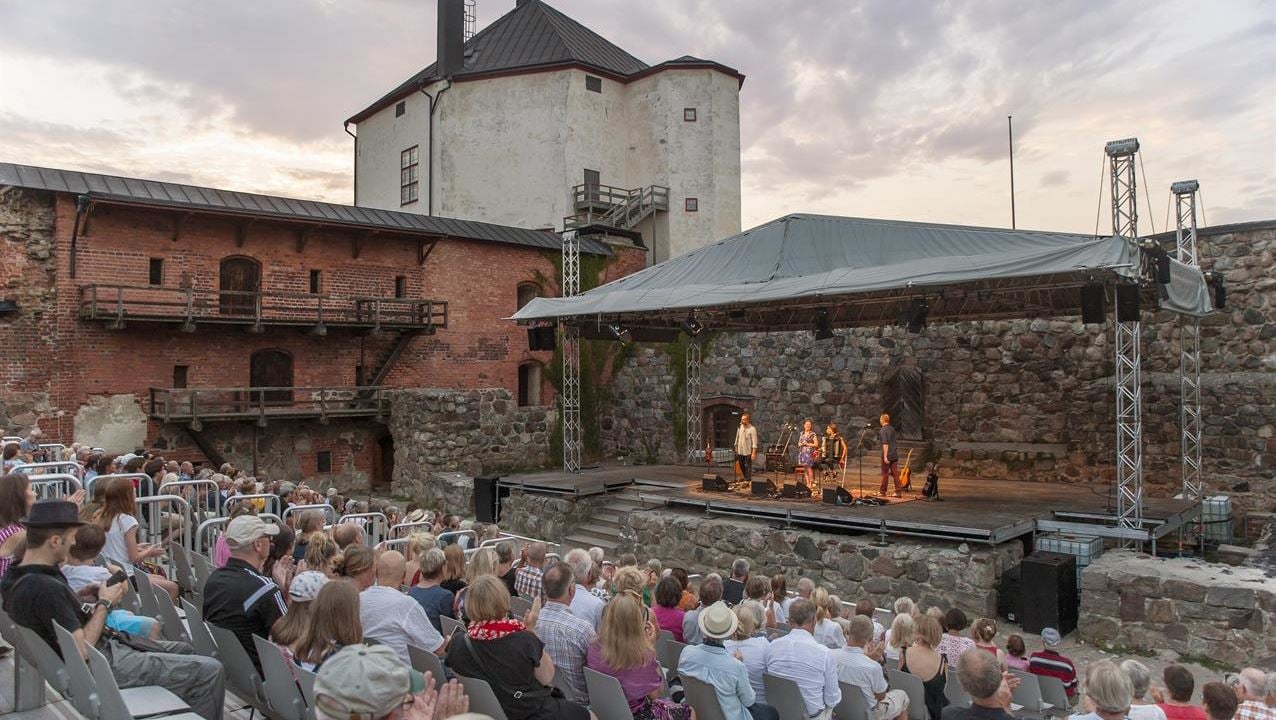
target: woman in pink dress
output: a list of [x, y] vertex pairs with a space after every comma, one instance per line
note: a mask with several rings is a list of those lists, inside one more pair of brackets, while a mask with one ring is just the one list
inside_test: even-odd
[[677, 642], [685, 642], [682, 629], [685, 612], [678, 607], [682, 591], [680, 582], [671, 575], [661, 578], [655, 589], [655, 603], [651, 610], [660, 630], [669, 630]]
[[819, 445], [819, 439], [813, 428], [812, 420], [805, 420], [803, 430], [798, 439], [798, 465], [802, 467], [808, 489], [814, 487], [814, 477], [812, 467], [817, 459], [816, 455]]

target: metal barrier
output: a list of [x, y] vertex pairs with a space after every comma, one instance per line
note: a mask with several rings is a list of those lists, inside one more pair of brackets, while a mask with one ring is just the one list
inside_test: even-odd
[[82, 488], [79, 479], [72, 475], [63, 473], [53, 473], [49, 474], [30, 476], [30, 486], [38, 500], [67, 498]]
[[477, 538], [476, 532], [472, 530], [460, 530], [456, 531], [450, 531], [439, 534], [436, 538], [436, 543], [440, 549], [453, 542], [459, 542], [459, 537], [469, 535], [472, 539], [469, 547], [476, 548]]
[[419, 528], [428, 533], [432, 531], [433, 522], [424, 522], [402, 523], [394, 525], [389, 529], [389, 538], [392, 539], [406, 538], [419, 531], [414, 528]]
[[220, 489], [217, 482], [205, 479], [181, 481], [163, 483], [158, 489], [159, 494], [175, 494], [186, 498], [192, 512], [192, 517], [202, 519], [204, 515], [221, 516], [221, 502]]
[[324, 512], [326, 525], [336, 524], [339, 519], [335, 510], [331, 505], [325, 504], [312, 504], [310, 505], [292, 505], [285, 509], [282, 514], [283, 520], [286, 524], [293, 515], [298, 515], [309, 510], [320, 510]]
[[57, 460], [61, 462], [62, 458], [61, 454], [67, 447], [61, 443], [38, 443], [38, 449], [48, 452], [54, 452]]
[[119, 478], [126, 478], [131, 480], [136, 487], [141, 480], [151, 480], [150, 476], [144, 473], [118, 473], [116, 474], [108, 474], [95, 476], [89, 483], [90, 487], [102, 480], [109, 480]]
[[11, 443], [20, 444], [23, 440], [23, 438], [16, 436], [3, 436], [0, 440], [0, 445], [7, 445]]
[[[221, 529], [231, 521], [229, 517], [220, 516], [207, 519], [200, 523], [193, 536], [194, 552], [198, 553], [210, 558], [208, 551], [214, 546], [217, 537], [221, 535]], [[272, 513], [260, 513], [256, 516], [265, 521], [270, 521], [282, 525], [283, 521], [280, 517]]]
[[406, 555], [406, 551], [408, 539], [406, 538], [391, 538], [393, 539], [383, 540], [377, 548], [384, 550], [396, 550]]
[[[479, 547], [488, 547], [497, 545], [503, 542], [516, 541], [521, 541], [526, 543], [539, 542], [544, 543], [549, 551], [552, 549], [552, 554], [557, 555], [562, 552], [561, 544], [534, 538], [507, 533], [502, 532], [498, 537], [486, 540], [480, 543]], [[547, 557], [551, 554], [547, 551]]]
[[[338, 520], [338, 524], [351, 523], [360, 524], [365, 534], [365, 547], [374, 547], [387, 537], [388, 519], [385, 514], [378, 512], [370, 512], [344, 515]], [[361, 519], [364, 523], [358, 523]]]
[[137, 543], [154, 543], [163, 546], [165, 542], [176, 542], [189, 551], [193, 549], [193, 520], [189, 505], [184, 498], [177, 495], [155, 495], [136, 499], [137, 515], [139, 522]]
[[233, 509], [232, 506], [241, 502], [262, 500], [263, 507], [258, 510], [258, 514], [267, 513], [279, 516], [281, 509], [281, 501], [278, 495], [267, 493], [234, 495], [226, 498], [222, 505], [221, 515], [229, 517]]
[[77, 463], [73, 461], [56, 461], [52, 462], [29, 463], [22, 465], [19, 469], [20, 472], [29, 476], [35, 474], [62, 473], [74, 475], [78, 479], [82, 479], [84, 474], [83, 468]]

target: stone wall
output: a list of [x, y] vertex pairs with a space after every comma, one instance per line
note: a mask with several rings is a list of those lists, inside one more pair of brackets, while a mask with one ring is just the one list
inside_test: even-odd
[[[848, 429], [875, 418], [883, 408], [888, 372], [899, 367], [918, 368], [923, 378], [922, 454], [940, 458], [950, 475], [1106, 485], [1114, 476], [1113, 363], [1110, 325], [1084, 325], [1076, 318], [936, 324], [916, 335], [894, 327], [837, 330], [833, 340], [816, 342], [810, 333], [717, 334], [703, 357], [702, 395], [708, 405], [716, 397], [751, 409], [765, 445], [775, 439], [781, 424], [812, 417], [818, 425], [834, 419]], [[1204, 320], [1201, 329], [1203, 462], [1207, 489], [1232, 495], [1238, 509], [1276, 509], [1276, 279], [1271, 272], [1276, 251], [1276, 222], [1202, 230], [1201, 256], [1226, 278], [1227, 306]], [[636, 350], [614, 380], [611, 417], [602, 421], [605, 453], [652, 462], [672, 462], [676, 456], [670, 421], [674, 412], [668, 390], [673, 374], [663, 348], [648, 346]], [[1151, 313], [1143, 324], [1144, 482], [1149, 495], [1164, 497], [1178, 492], [1180, 474], [1178, 322], [1166, 313]]]
[[499, 524], [502, 529], [515, 534], [541, 539], [551, 542], [560, 543], [582, 525], [586, 524], [595, 509], [607, 503], [607, 496], [601, 495], [585, 497], [575, 500], [547, 495], [531, 494], [515, 491], [502, 501]]
[[392, 394], [389, 427], [395, 443], [395, 464], [392, 491], [397, 495], [415, 498], [434, 471], [461, 471], [471, 477], [490, 472], [505, 472], [541, 467], [549, 463], [549, 438], [555, 411], [547, 406], [519, 407], [509, 391], [502, 388], [476, 390], [406, 390]]
[[1239, 568], [1185, 559], [1159, 559], [1127, 551], [1105, 553], [1082, 572], [1079, 634], [1082, 640], [1102, 647], [1154, 651], [1168, 648], [1181, 654], [1207, 658], [1237, 668], [1247, 666], [1276, 667], [1276, 581], [1256, 567]]

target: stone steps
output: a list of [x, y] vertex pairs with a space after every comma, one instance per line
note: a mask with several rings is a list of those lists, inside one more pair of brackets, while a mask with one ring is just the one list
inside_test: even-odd
[[620, 544], [620, 531], [628, 514], [643, 508], [635, 492], [627, 490], [609, 496], [607, 504], [599, 507], [593, 511], [586, 523], [564, 538], [564, 546], [587, 548], [596, 546], [602, 548], [609, 557], [614, 556]]

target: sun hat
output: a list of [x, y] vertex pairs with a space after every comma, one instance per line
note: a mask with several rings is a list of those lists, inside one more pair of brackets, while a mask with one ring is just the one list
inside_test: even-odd
[[249, 514], [239, 516], [230, 521], [225, 531], [225, 537], [228, 545], [232, 548], [243, 548], [263, 536], [272, 536], [279, 533], [279, 526], [275, 524], [266, 522], [256, 515]]
[[328, 582], [328, 578], [324, 573], [317, 571], [304, 571], [294, 577], [288, 588], [289, 597], [296, 602], [309, 602], [315, 599], [323, 585]]
[[1053, 628], [1048, 627], [1041, 630], [1041, 635], [1043, 643], [1047, 648], [1057, 648], [1061, 643], [1062, 639], [1059, 631]]
[[723, 601], [719, 601], [700, 611], [697, 621], [699, 629], [705, 637], [721, 640], [730, 638], [735, 632], [738, 626], [738, 619], [734, 612]]

